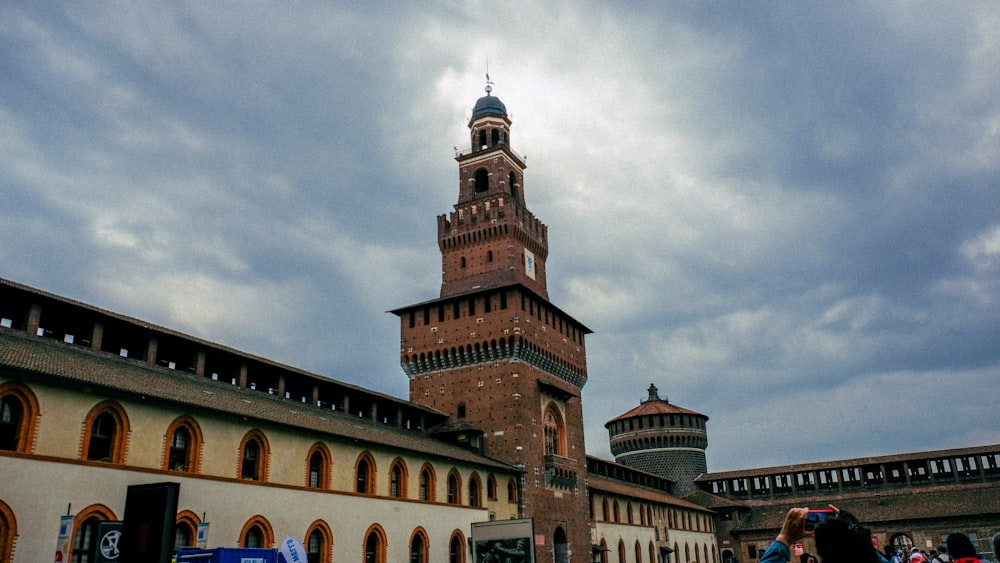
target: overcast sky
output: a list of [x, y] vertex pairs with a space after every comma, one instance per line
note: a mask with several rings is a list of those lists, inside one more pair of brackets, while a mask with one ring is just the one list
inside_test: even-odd
[[1000, 5], [995, 0], [950, 2], [451, 2], [368, 3], [354, 9], [331, 2], [0, 2], [0, 276], [384, 393], [406, 398], [408, 382], [399, 365], [399, 320], [385, 311], [437, 297], [441, 278], [435, 219], [458, 201], [458, 170], [452, 147], [468, 144], [467, 123], [488, 71], [513, 120], [512, 145], [529, 159], [523, 187], [530, 210], [549, 227], [548, 291], [553, 303], [595, 331], [587, 340], [590, 378], [584, 393], [588, 453], [610, 459], [605, 422], [638, 405], [651, 382], [673, 403], [708, 415], [710, 471], [1000, 443]]

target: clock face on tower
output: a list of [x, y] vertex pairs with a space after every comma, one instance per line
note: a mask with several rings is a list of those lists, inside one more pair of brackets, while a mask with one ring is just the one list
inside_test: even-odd
[[535, 261], [534, 254], [528, 250], [524, 250], [525, 262], [525, 271], [528, 276], [529, 277], [534, 280], [535, 278]]

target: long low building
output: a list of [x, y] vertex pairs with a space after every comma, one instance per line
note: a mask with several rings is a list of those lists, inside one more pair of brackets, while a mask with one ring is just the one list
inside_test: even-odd
[[[684, 498], [712, 508], [718, 514], [722, 561], [753, 561], [772, 540], [790, 507], [826, 508], [829, 503], [855, 514], [872, 532], [873, 542], [882, 547], [889, 546], [896, 550], [917, 547], [929, 552], [941, 544], [949, 533], [958, 531], [967, 534], [982, 555], [995, 557], [990, 540], [1000, 529], [1000, 446], [994, 445], [842, 460], [704, 474], [695, 481], [700, 490]], [[807, 539], [804, 549], [814, 552], [812, 542]]]
[[52, 560], [61, 516], [75, 515], [69, 561], [94, 561], [94, 523], [123, 519], [127, 486], [160, 482], [180, 483], [175, 545], [193, 546], [200, 523], [209, 523], [208, 546], [271, 546], [289, 536], [304, 538], [312, 561], [357, 560], [370, 551], [378, 561], [466, 561], [470, 523], [519, 517], [520, 470], [434, 437], [430, 431], [447, 417], [431, 409], [332, 380], [7, 281], [0, 281], [0, 546], [1, 561], [33, 562]]

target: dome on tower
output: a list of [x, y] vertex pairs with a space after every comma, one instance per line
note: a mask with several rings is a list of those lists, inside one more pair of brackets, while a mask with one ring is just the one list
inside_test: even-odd
[[505, 106], [500, 99], [488, 94], [478, 99], [473, 109], [472, 119], [486, 115], [498, 115], [507, 118], [507, 111]]

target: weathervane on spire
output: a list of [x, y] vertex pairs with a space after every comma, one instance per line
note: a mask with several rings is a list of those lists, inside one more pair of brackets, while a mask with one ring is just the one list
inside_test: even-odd
[[488, 61], [487, 59], [486, 72], [486, 84], [485, 91], [488, 96], [491, 95], [493, 82], [490, 79], [488, 69]]

